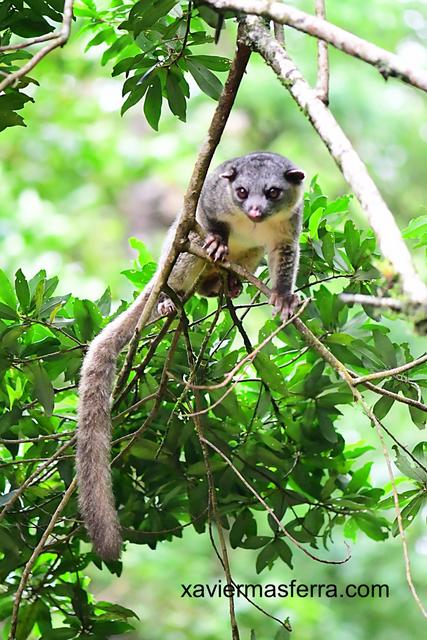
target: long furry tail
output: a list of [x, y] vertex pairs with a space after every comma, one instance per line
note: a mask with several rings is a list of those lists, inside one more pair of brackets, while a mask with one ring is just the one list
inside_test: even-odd
[[79, 388], [79, 400], [76, 461], [80, 511], [97, 554], [104, 559], [116, 559], [120, 556], [122, 541], [112, 488], [110, 465], [111, 433], [110, 397], [116, 370], [116, 363], [119, 353], [132, 337], [150, 292], [148, 285], [130, 307], [103, 330], [92, 342], [83, 363]]

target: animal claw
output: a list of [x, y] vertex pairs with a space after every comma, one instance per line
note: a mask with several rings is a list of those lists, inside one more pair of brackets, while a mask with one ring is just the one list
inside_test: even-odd
[[274, 308], [275, 315], [280, 315], [281, 319], [284, 321], [290, 318], [294, 314], [295, 310], [298, 305], [300, 301], [296, 294], [282, 294], [275, 291], [271, 294], [269, 302]]
[[224, 243], [222, 238], [217, 234], [208, 234], [206, 238], [203, 246], [209, 256], [215, 261], [222, 261], [227, 257], [228, 253], [228, 246]]
[[158, 302], [157, 309], [158, 313], [162, 316], [168, 316], [172, 315], [176, 312], [176, 308], [174, 303], [173, 302], [170, 298], [165, 298]]

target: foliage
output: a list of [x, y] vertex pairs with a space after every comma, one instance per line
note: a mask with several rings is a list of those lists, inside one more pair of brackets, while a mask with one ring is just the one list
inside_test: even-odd
[[[123, 87], [123, 96], [127, 96], [121, 110], [122, 115], [131, 107], [144, 99], [144, 114], [151, 127], [157, 131], [164, 97], [172, 113], [182, 121], [186, 120], [187, 101], [190, 95], [190, 88], [185, 76], [191, 75], [195, 82], [204, 93], [216, 100], [221, 92], [223, 86], [213, 71], [228, 71], [229, 60], [223, 57], [197, 54], [197, 47], [213, 41], [213, 36], [207, 33], [207, 20], [211, 23], [214, 12], [202, 7], [194, 7], [192, 0], [181, 2], [177, 0], [153, 0], [133, 2], [112, 0], [109, 9], [99, 10], [93, 0], [82, 0], [75, 8], [74, 13], [87, 21], [81, 32], [90, 31], [92, 36], [85, 50], [103, 44], [108, 46], [103, 53], [101, 63], [106, 64], [114, 59], [113, 75], [126, 75]], [[31, 3], [18, 3], [6, 2], [0, 17], [0, 45], [8, 45], [12, 34], [28, 37], [40, 36], [53, 30], [53, 26], [46, 22], [44, 15], [61, 22], [61, 14], [57, 11], [64, 5], [62, 0], [38, 0], [34, 8]], [[31, 98], [22, 91], [33, 79], [26, 77], [0, 97], [0, 130], [9, 126], [24, 125], [23, 117], [16, 113]], [[9, 73], [15, 70], [14, 61], [32, 57], [27, 50], [0, 53], [0, 70]], [[37, 19], [31, 19], [33, 9]]]
[[[266, 345], [251, 365], [234, 377], [234, 386], [203, 391], [201, 424], [207, 439], [222, 450], [300, 544], [315, 555], [325, 556], [339, 530], [352, 540], [360, 532], [379, 542], [396, 533], [390, 492], [373, 484], [370, 474], [372, 445], [364, 442], [349, 446], [335, 426], [342, 410], [354, 400], [341, 379], [304, 342], [291, 324]], [[18, 270], [13, 285], [2, 271], [0, 277], [0, 440], [2, 449], [1, 506], [9, 509], [1, 523], [1, 619], [8, 619], [23, 568], [73, 478], [73, 434], [76, 418], [78, 372], [87, 343], [111, 319], [109, 291], [96, 301], [54, 295], [58, 280], [42, 271], [29, 280]], [[187, 345], [182, 336], [172, 351], [173, 330], [166, 332], [149, 361], [146, 354], [159, 333], [163, 320], [144, 329], [135, 365], [114, 409], [113, 481], [125, 540], [155, 548], [160, 541], [182, 536], [183, 527], [190, 526], [205, 535], [208, 523], [206, 470], [191, 415], [195, 409], [194, 394], [186, 385], [189, 370]], [[339, 300], [340, 291], [372, 293], [393, 287], [380, 273], [381, 265], [372, 232], [358, 229], [348, 217], [348, 196], [329, 202], [314, 179], [306, 197], [299, 286], [305, 296], [314, 296], [302, 316], [309, 327], [348, 368], [360, 375], [409, 362], [414, 358], [407, 343], [393, 342], [379, 312], [346, 306]], [[131, 630], [133, 613], [117, 605], [94, 601], [84, 572], [90, 563], [118, 575], [121, 570], [121, 562], [103, 564], [90, 550], [73, 495], [37, 561], [26, 589], [17, 638], [103, 638]], [[260, 574], [281, 561], [292, 568], [295, 547], [222, 457], [211, 451], [209, 461], [215, 482], [217, 502], [232, 548], [258, 549], [256, 568]], [[197, 357], [196, 380], [199, 385], [217, 385], [246, 354], [247, 343], [226, 307], [217, 314], [205, 299], [194, 298], [185, 304], [188, 338]], [[405, 484], [400, 495], [405, 526], [412, 524], [426, 498], [425, 444], [421, 441], [412, 452], [396, 446], [396, 463]], [[426, 364], [378, 385], [413, 399], [427, 385]], [[138, 290], [149, 280], [154, 265], [144, 246], [132, 241], [140, 256], [127, 275]], [[144, 434], [127, 450], [127, 443], [152, 412], [154, 399], [167, 357], [169, 376], [167, 389]], [[385, 418], [394, 400], [381, 396], [373, 408], [379, 420]], [[416, 429], [424, 427], [426, 414], [409, 406], [408, 418]], [[260, 343], [277, 327], [277, 320], [267, 319], [255, 339]], [[258, 312], [249, 301], [257, 292], [247, 284], [244, 316]], [[59, 443], [68, 444], [58, 454]]]

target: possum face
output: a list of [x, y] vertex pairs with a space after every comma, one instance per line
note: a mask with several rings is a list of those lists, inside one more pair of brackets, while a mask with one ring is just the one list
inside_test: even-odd
[[292, 165], [286, 159], [270, 154], [257, 153], [246, 157], [245, 162], [239, 162], [239, 158], [229, 169], [220, 175], [229, 181], [229, 187], [234, 205], [242, 210], [249, 219], [256, 223], [283, 212], [289, 212], [301, 199], [303, 191], [304, 172]]

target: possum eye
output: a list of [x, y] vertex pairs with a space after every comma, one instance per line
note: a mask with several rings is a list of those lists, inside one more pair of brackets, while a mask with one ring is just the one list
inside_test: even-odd
[[271, 200], [277, 200], [280, 196], [282, 192], [281, 189], [273, 187], [269, 189], [268, 189], [266, 193], [267, 198]]
[[239, 199], [243, 200], [247, 199], [248, 195], [248, 191], [244, 188], [242, 187], [240, 187], [236, 189], [236, 193]]

